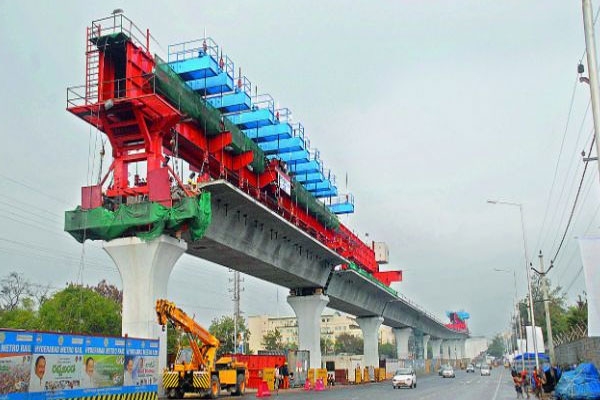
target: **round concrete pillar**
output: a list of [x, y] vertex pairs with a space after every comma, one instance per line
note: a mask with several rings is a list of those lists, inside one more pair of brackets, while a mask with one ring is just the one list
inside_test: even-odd
[[396, 342], [398, 359], [407, 360], [409, 356], [408, 341], [412, 333], [412, 328], [408, 327], [406, 328], [394, 328], [393, 331], [395, 336]]
[[287, 300], [290, 305], [296, 314], [298, 325], [299, 349], [310, 351], [310, 368], [321, 368], [320, 330], [320, 317], [323, 310], [329, 301], [328, 296], [320, 294], [319, 295], [299, 296], [288, 296]]
[[365, 366], [379, 368], [378, 335], [379, 329], [384, 319], [378, 316], [371, 317], [361, 317], [355, 318], [362, 331], [363, 337], [363, 350]]
[[187, 243], [168, 236], [163, 235], [151, 241], [144, 241], [136, 237], [119, 238], [102, 244], [104, 249], [114, 261], [121, 275], [123, 290], [122, 323], [122, 334], [134, 337], [157, 339], [160, 341], [158, 370], [162, 372], [166, 367], [166, 334], [158, 323], [155, 310], [155, 303], [158, 298], [166, 298], [168, 279], [175, 264], [180, 257], [187, 249]]
[[423, 335], [423, 360], [427, 360], [427, 353], [428, 344], [430, 339], [430, 335]]

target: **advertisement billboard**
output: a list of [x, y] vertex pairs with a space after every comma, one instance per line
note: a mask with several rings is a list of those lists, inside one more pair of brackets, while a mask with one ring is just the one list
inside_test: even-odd
[[0, 329], [0, 400], [47, 399], [59, 399], [82, 398], [103, 395], [113, 395], [139, 393], [149, 393], [157, 395], [159, 340], [95, 336], [75, 335], [46, 332], [34, 332]]

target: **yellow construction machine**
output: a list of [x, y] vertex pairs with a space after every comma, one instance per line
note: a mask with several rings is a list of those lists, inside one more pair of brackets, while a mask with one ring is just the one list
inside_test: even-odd
[[196, 393], [208, 396], [213, 399], [218, 397], [222, 390], [228, 390], [231, 394], [240, 396], [244, 394], [248, 375], [246, 364], [235, 361], [234, 357], [223, 357], [215, 361], [217, 351], [220, 345], [219, 340], [197, 323], [173, 303], [167, 300], [159, 299], [156, 303], [156, 311], [158, 319], [158, 323], [164, 327], [170, 322], [177, 330], [185, 332], [188, 336], [190, 347], [180, 348], [176, 360], [163, 375], [163, 386], [168, 398], [183, 398], [185, 393]]

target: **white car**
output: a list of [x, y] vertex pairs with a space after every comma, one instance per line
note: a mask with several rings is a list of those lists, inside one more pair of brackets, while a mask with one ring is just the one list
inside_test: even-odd
[[481, 376], [488, 375], [486, 376], [490, 376], [491, 375], [491, 371], [489, 366], [487, 365], [482, 365], [480, 370]]
[[396, 371], [392, 379], [393, 388], [396, 389], [402, 387], [412, 388], [416, 388], [417, 384], [417, 380], [416, 375], [414, 369], [409, 367], [410, 368], [401, 368]]
[[444, 378], [455, 378], [455, 374], [454, 369], [450, 366], [445, 366], [442, 370], [441, 372], [441, 376]]

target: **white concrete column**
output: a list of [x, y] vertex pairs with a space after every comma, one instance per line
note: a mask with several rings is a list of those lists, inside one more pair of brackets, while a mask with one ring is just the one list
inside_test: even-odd
[[432, 352], [433, 361], [434, 360], [438, 360], [442, 358], [443, 358], [440, 352], [442, 341], [441, 339], [437, 339], [435, 340], [431, 340]]
[[104, 249], [114, 261], [121, 275], [123, 291], [122, 324], [122, 334], [133, 337], [159, 339], [160, 343], [158, 370], [162, 372], [166, 366], [167, 345], [166, 334], [158, 323], [155, 310], [155, 303], [158, 298], [166, 298], [169, 275], [178, 259], [187, 249], [187, 243], [165, 235], [161, 236], [151, 241], [144, 241], [136, 237], [119, 238], [102, 244]]
[[457, 358], [457, 341], [455, 340], [451, 340], [450, 343], [450, 358], [452, 362], [455, 362]]
[[408, 359], [409, 354], [408, 343], [409, 338], [412, 333], [412, 328], [409, 327], [405, 328], [394, 328], [393, 331], [395, 336], [396, 342], [398, 359], [402, 359], [404, 360]]
[[360, 327], [363, 335], [363, 350], [365, 366], [376, 368], [379, 368], [378, 337], [379, 328], [381, 325], [384, 319], [378, 316], [371, 317], [358, 317], [356, 320]]
[[457, 340], [457, 355], [459, 360], [462, 360], [466, 358], [466, 351], [465, 346], [466, 340], [464, 339], [461, 339]]
[[427, 360], [427, 349], [430, 338], [430, 335], [423, 335], [423, 360]]
[[442, 343], [443, 348], [442, 349], [442, 354], [443, 354], [442, 358], [449, 361], [451, 358], [451, 340], [444, 340]]
[[318, 293], [318, 295], [300, 296], [288, 296], [287, 300], [290, 305], [296, 314], [298, 325], [299, 349], [310, 351], [310, 368], [321, 368], [320, 330], [320, 318], [323, 310], [329, 301], [329, 297]]

